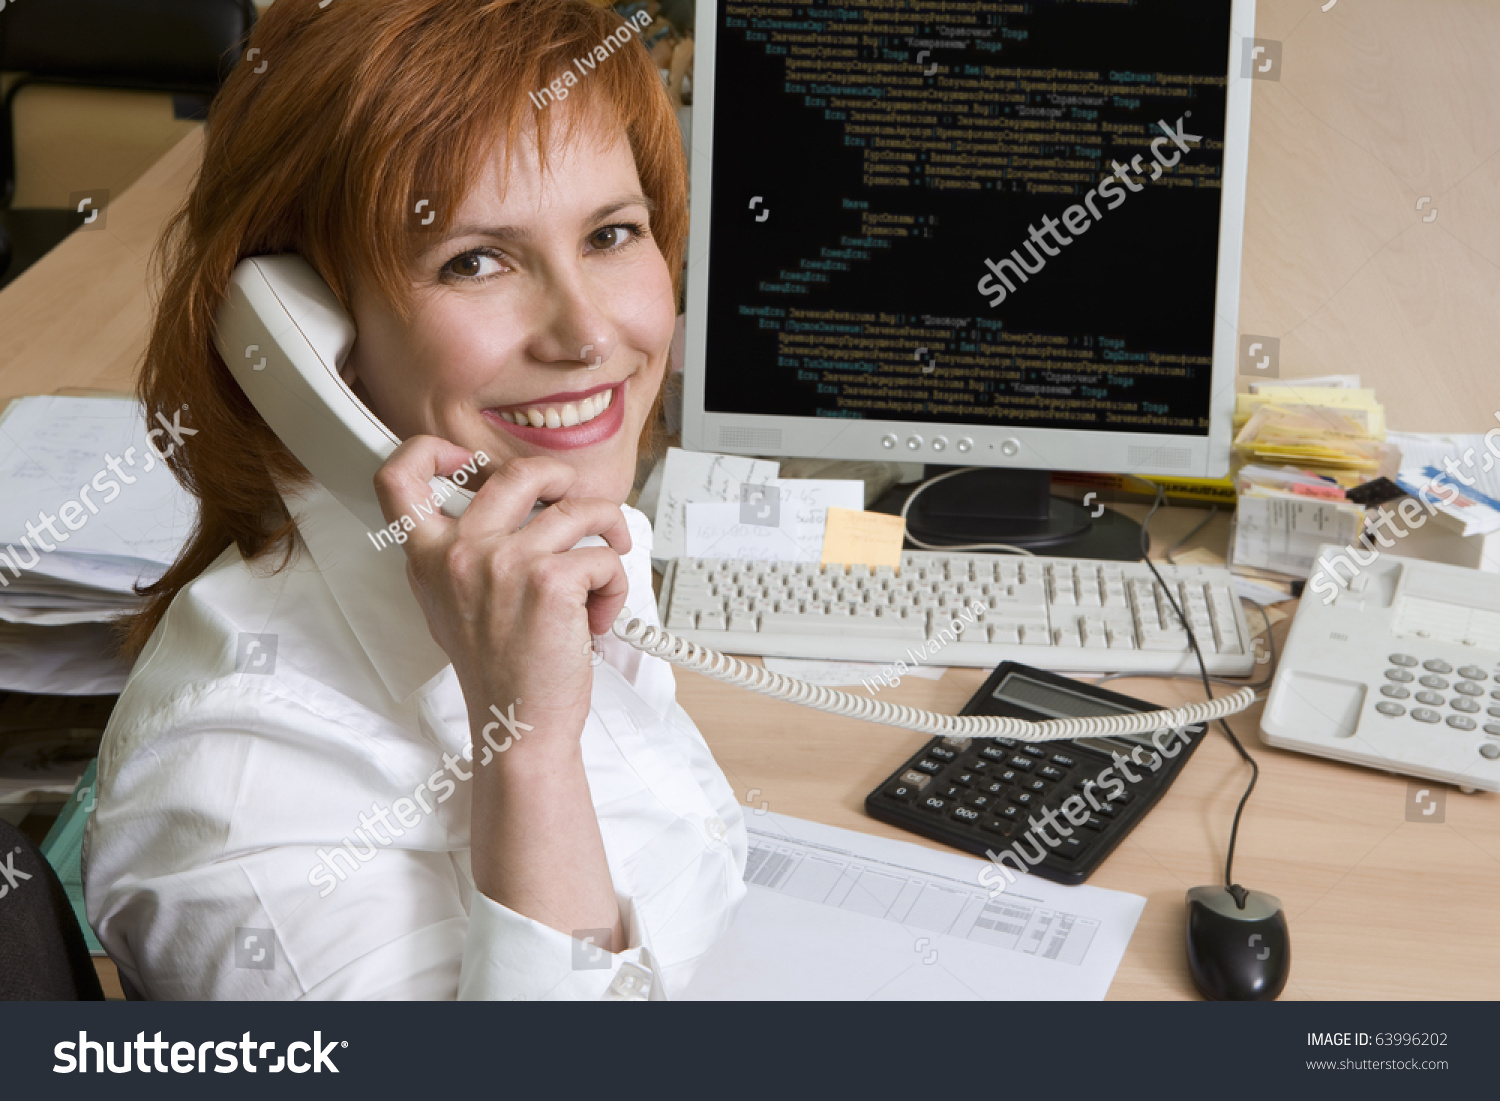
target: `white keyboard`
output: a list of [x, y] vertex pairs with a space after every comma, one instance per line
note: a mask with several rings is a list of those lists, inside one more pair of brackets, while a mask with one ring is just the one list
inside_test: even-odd
[[[684, 558], [669, 563], [658, 603], [662, 622], [671, 633], [723, 652], [769, 656], [990, 668], [1008, 659], [1056, 671], [1196, 672], [1198, 668], [1183, 627], [1146, 564], [1113, 561], [913, 551], [903, 553], [901, 568]], [[1211, 675], [1244, 676], [1251, 672], [1255, 659], [1244, 615], [1227, 568], [1158, 565], [1188, 617]]]

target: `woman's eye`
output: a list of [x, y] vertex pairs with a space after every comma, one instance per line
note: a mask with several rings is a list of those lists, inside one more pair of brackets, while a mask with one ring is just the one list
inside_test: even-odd
[[459, 255], [445, 265], [444, 272], [455, 276], [462, 280], [481, 279], [500, 273], [505, 267], [497, 256], [488, 252], [476, 250]]
[[630, 242], [639, 232], [636, 226], [625, 225], [611, 225], [597, 230], [589, 239], [592, 247], [601, 251], [606, 251], [619, 248]]

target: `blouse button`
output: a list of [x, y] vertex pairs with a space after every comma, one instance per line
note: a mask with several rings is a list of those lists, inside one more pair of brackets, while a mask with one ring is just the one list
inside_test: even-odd
[[705, 829], [714, 842], [722, 842], [729, 832], [726, 824], [720, 817], [714, 816], [705, 820]]

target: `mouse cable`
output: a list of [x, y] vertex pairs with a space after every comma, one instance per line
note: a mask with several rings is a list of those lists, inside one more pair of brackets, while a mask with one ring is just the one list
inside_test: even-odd
[[[1258, 764], [1245, 748], [1224, 719], [1219, 718], [1219, 727], [1243, 760], [1251, 766], [1251, 777], [1234, 814], [1225, 865], [1225, 887], [1235, 898], [1238, 908], [1244, 909], [1246, 890], [1234, 882], [1233, 865], [1238, 832], [1244, 808], [1255, 788], [1259, 775]], [[1165, 583], [1155, 565], [1149, 558], [1149, 523], [1165, 499], [1164, 489], [1158, 485], [1156, 499], [1142, 523], [1141, 534], [1141, 560], [1147, 564], [1167, 597], [1185, 630], [1199, 666], [1203, 687], [1208, 698], [1213, 699], [1211, 682], [1194, 632], [1171, 590]]]

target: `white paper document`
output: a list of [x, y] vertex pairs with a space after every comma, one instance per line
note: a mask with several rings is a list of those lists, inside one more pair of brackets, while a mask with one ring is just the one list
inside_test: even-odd
[[776, 478], [780, 463], [739, 456], [718, 455], [668, 448], [657, 504], [652, 555], [654, 559], [674, 559], [687, 555], [685, 533], [686, 520], [685, 507], [690, 502], [737, 503], [740, 483], [765, 484]]
[[748, 894], [729, 931], [704, 962], [681, 996], [701, 1000], [1099, 1000], [1106, 994], [1146, 901], [1140, 896], [1086, 886], [1064, 886], [1022, 875], [994, 896], [977, 878], [986, 861], [778, 815], [749, 812]]
[[[727, 503], [691, 502], [686, 505], [686, 552], [687, 557], [806, 562], [820, 562], [828, 507], [862, 509], [863, 483], [856, 480], [801, 480], [773, 479], [763, 485], [742, 482], [733, 489], [734, 501]], [[741, 486], [749, 486], [753, 492], [749, 500], [741, 500]]]
[[1241, 494], [1237, 500], [1233, 565], [1260, 568], [1304, 578], [1310, 575], [1319, 546], [1326, 543], [1349, 544], [1358, 539], [1362, 526], [1362, 509], [1352, 503], [1324, 502], [1287, 496], [1260, 496]]

